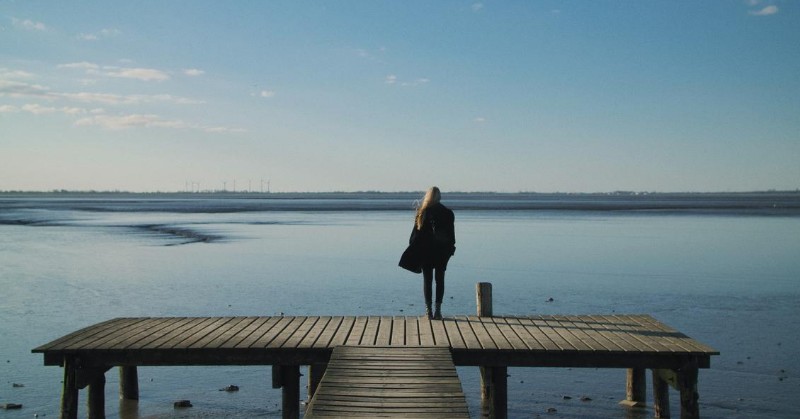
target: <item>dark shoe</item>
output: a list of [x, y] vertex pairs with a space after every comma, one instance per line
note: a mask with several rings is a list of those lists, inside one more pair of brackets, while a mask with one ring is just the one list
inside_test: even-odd
[[440, 320], [442, 319], [441, 308], [441, 304], [436, 304], [436, 307], [435, 312], [433, 318], [435, 320]]
[[433, 319], [433, 315], [432, 313], [431, 306], [429, 305], [427, 305], [425, 314], [426, 318], [430, 320]]

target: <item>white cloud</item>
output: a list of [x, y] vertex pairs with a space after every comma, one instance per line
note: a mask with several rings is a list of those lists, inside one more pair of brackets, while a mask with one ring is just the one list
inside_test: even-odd
[[390, 75], [392, 74], [388, 75], [387, 74], [385, 81], [386, 84], [395, 84], [397, 81], [397, 76], [395, 75]]
[[87, 34], [81, 33], [78, 35], [78, 39], [82, 40], [91, 41], [95, 41], [99, 39], [97, 36], [98, 35], [91, 34]]
[[4, 68], [0, 68], [0, 79], [29, 79], [34, 77], [34, 74], [19, 70], [11, 70]]
[[419, 78], [412, 80], [405, 81], [401, 80], [395, 75], [391, 74], [391, 75], [386, 76], [384, 83], [392, 85], [398, 85], [406, 87], [411, 87], [423, 85], [429, 83], [431, 79], [425, 78]]
[[779, 10], [777, 6], [771, 5], [769, 5], [759, 10], [751, 11], [747, 12], [750, 14], [756, 16], [765, 16], [777, 14]]
[[274, 97], [276, 93], [274, 91], [270, 90], [262, 90], [259, 94], [259, 96], [265, 98], [269, 98]]
[[62, 64], [57, 65], [57, 68], [82, 69], [85, 70], [97, 70], [100, 66], [94, 63], [83, 61], [82, 62], [78, 62]]
[[96, 33], [81, 33], [78, 35], [78, 39], [89, 41], [96, 41], [102, 38], [106, 38], [119, 35], [121, 31], [117, 29], [109, 28], [111, 29], [103, 29]]
[[53, 107], [43, 106], [39, 104], [27, 104], [22, 107], [23, 111], [31, 113], [37, 115], [55, 113], [63, 113], [69, 115], [74, 115], [83, 114], [87, 112], [84, 108], [70, 107]]
[[14, 106], [10, 105], [0, 105], [0, 113], [11, 113], [18, 112], [18, 108]]
[[474, 120], [474, 122], [479, 123], [484, 123], [486, 122], [486, 118], [484, 117], [476, 117]]
[[412, 81], [408, 81], [404, 82], [401, 83], [401, 86], [410, 86], [410, 87], [422, 85], [426, 84], [430, 82], [430, 80], [426, 78], [419, 78]]
[[83, 62], [60, 64], [56, 68], [61, 68], [85, 70], [87, 74], [97, 76], [113, 77], [118, 78], [134, 79], [144, 81], [163, 81], [170, 78], [169, 74], [160, 70], [148, 68], [136, 68], [109, 66], [101, 66], [95, 63], [83, 61]]
[[478, 12], [483, 9], [484, 6], [483, 3], [473, 3], [471, 6], [472, 11], [474, 12]]
[[24, 19], [12, 18], [12, 22], [13, 26], [27, 30], [45, 31], [48, 29], [44, 23], [33, 21], [28, 19]]
[[104, 67], [104, 71], [99, 74], [111, 77], [119, 78], [134, 79], [144, 81], [162, 81], [170, 78], [168, 74], [160, 70], [145, 68], [126, 68]]
[[199, 76], [205, 74], [205, 72], [204, 70], [196, 69], [185, 69], [184, 72], [185, 75], [190, 76]]
[[111, 130], [122, 130], [138, 128], [190, 129], [193, 130], [198, 130], [210, 133], [240, 133], [247, 131], [240, 128], [218, 127], [211, 127], [200, 125], [187, 123], [181, 120], [163, 118], [157, 115], [151, 114], [140, 114], [114, 115], [97, 114], [92, 116], [80, 119], [75, 122], [75, 126], [97, 126]]

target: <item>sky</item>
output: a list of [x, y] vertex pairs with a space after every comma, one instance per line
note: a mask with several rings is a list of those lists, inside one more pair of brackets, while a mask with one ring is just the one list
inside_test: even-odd
[[444, 191], [550, 192], [794, 190], [800, 188], [800, 0], [630, 1], [382, 1], [378, 0], [322, 1], [0, 1], [0, 190], [253, 191], [419, 191], [436, 184]]

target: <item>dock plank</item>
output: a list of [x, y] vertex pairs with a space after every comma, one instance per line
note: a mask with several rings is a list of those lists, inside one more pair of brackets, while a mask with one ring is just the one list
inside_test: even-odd
[[324, 376], [305, 413], [305, 418], [351, 417], [355, 415], [367, 415], [371, 417], [386, 417], [409, 418], [414, 417], [459, 418], [469, 418], [469, 413], [458, 377], [447, 347], [383, 347], [377, 346], [370, 348], [341, 346], [334, 349]]

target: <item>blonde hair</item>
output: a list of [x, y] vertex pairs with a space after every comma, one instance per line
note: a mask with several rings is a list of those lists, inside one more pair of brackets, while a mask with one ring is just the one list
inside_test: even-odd
[[421, 230], [423, 221], [422, 219], [422, 215], [425, 209], [432, 205], [440, 203], [441, 197], [441, 193], [438, 187], [433, 186], [427, 190], [425, 195], [421, 204], [417, 210], [415, 222], [417, 230]]

